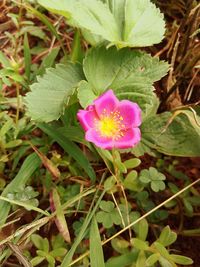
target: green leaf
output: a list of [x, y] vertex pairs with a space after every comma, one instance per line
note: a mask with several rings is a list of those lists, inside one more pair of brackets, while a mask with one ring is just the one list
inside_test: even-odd
[[113, 202], [111, 201], [104, 201], [104, 200], [100, 202], [100, 208], [104, 211], [109, 212], [113, 211], [113, 210], [115, 206]]
[[189, 265], [193, 264], [193, 260], [188, 257], [180, 255], [175, 254], [171, 254], [170, 257], [172, 260], [173, 261], [178, 264], [185, 265]]
[[22, 144], [23, 141], [20, 139], [16, 139], [18, 140], [14, 140], [7, 142], [9, 143], [4, 144], [4, 148], [6, 148], [7, 149], [16, 147]]
[[175, 118], [173, 120], [170, 124], [168, 123], [172, 118], [172, 114], [168, 112], [164, 112], [164, 113], [149, 117], [142, 125], [141, 129], [142, 133], [142, 142], [154, 149], [160, 152], [168, 155], [190, 157], [196, 157], [200, 156], [200, 134], [193, 127], [189, 122], [186, 116], [182, 114]]
[[120, 256], [110, 258], [106, 263], [106, 267], [117, 267], [128, 266], [134, 262], [136, 261], [138, 254], [135, 250], [134, 252], [132, 252], [126, 253]]
[[129, 46], [137, 47], [148, 46], [158, 43], [162, 40], [164, 35], [165, 29], [165, 24], [163, 18], [163, 16], [153, 3], [148, 0], [127, 0], [125, 3], [125, 15], [124, 22], [125, 20], [124, 33], [124, 42], [121, 43], [120, 46], [125, 46], [128, 42]]
[[63, 247], [59, 247], [53, 250], [49, 253], [52, 257], [57, 258], [58, 257], [62, 257], [67, 253], [67, 249]]
[[145, 252], [143, 250], [139, 252], [139, 257], [138, 255], [137, 261], [135, 266], [138, 267], [145, 266], [146, 258]]
[[163, 267], [174, 267], [174, 264], [173, 264], [169, 261], [163, 257], [160, 257], [159, 260], [160, 265]]
[[7, 68], [12, 68], [11, 64], [9, 60], [6, 56], [7, 55], [3, 55], [5, 54], [1, 51], [0, 52], [0, 62], [2, 65], [2, 67]]
[[159, 253], [155, 253], [157, 254], [153, 254], [147, 258], [146, 263], [147, 266], [151, 266], [155, 264], [159, 259], [160, 257]]
[[32, 267], [33, 266], [37, 266], [38, 265], [45, 260], [45, 257], [41, 256], [37, 256], [35, 257], [31, 260]]
[[34, 234], [31, 235], [31, 240], [36, 248], [43, 251], [48, 253], [49, 251], [49, 243], [47, 238], [42, 238], [40, 235]]
[[161, 243], [156, 241], [156, 242], [153, 243], [153, 244], [158, 252], [165, 258], [168, 259], [170, 258], [170, 255], [168, 251]]
[[95, 94], [91, 85], [87, 82], [83, 80], [83, 81], [80, 82], [78, 88], [78, 98], [80, 103], [83, 108], [85, 108], [90, 105], [92, 104], [93, 100], [94, 100], [99, 96]]
[[127, 160], [123, 162], [126, 168], [129, 169], [135, 168], [139, 166], [141, 162], [141, 160], [137, 158], [134, 158]]
[[140, 250], [148, 250], [149, 248], [148, 243], [144, 241], [137, 238], [133, 238], [132, 240], [131, 238], [131, 243], [132, 243], [134, 247]]
[[107, 178], [104, 183], [104, 189], [107, 191], [109, 191], [113, 189], [116, 184], [116, 180], [114, 176], [111, 176]]
[[130, 171], [126, 177], [123, 182], [124, 187], [130, 190], [135, 191], [140, 191], [144, 188], [142, 184], [140, 182], [138, 178], [138, 176], [137, 171], [133, 170], [131, 171]]
[[144, 219], [140, 221], [138, 225], [138, 238], [141, 240], [145, 241], [147, 237], [148, 233], [148, 223], [146, 219]]
[[47, 260], [49, 264], [48, 267], [55, 267], [55, 259], [49, 254], [46, 255], [46, 260]]
[[175, 232], [171, 231], [170, 227], [168, 226], [166, 226], [162, 231], [159, 237], [158, 241], [164, 246], [165, 246], [165, 247], [170, 245], [175, 242], [177, 238], [177, 234]]
[[129, 252], [129, 244], [130, 246], [129, 242], [124, 239], [120, 238], [114, 238], [111, 240], [111, 244], [114, 250], [121, 254], [123, 254]]
[[115, 44], [118, 48], [127, 46], [134, 47], [148, 46], [160, 42], [163, 37], [165, 29], [165, 24], [162, 15], [155, 5], [150, 2], [150, 0], [120, 0], [122, 1], [116, 0], [101, 1], [95, 0], [68, 0], [67, 3], [60, 0], [39, 0], [39, 3], [51, 11], [66, 17], [73, 26], [80, 27], [83, 31], [84, 35], [88, 41], [95, 45], [102, 42], [103, 40], [107, 40], [111, 45]]
[[99, 223], [102, 223], [105, 228], [110, 228], [114, 225], [112, 224], [120, 225], [121, 223], [121, 219], [119, 215], [119, 213], [117, 209], [115, 209], [115, 206], [113, 202], [111, 201], [106, 201], [102, 200], [100, 204], [101, 211], [98, 211], [96, 215], [96, 218]]
[[[29, 179], [35, 171], [40, 166], [41, 162], [40, 158], [34, 153], [28, 156], [23, 163], [18, 173], [15, 177], [7, 186], [3, 191], [1, 195], [4, 197], [6, 197], [8, 193], [10, 193], [14, 192], [19, 189], [23, 190], [24, 187]], [[0, 227], [3, 225], [6, 220], [11, 206], [9, 203], [2, 201], [0, 203]]]
[[121, 99], [129, 99], [139, 104], [143, 113], [143, 119], [155, 109], [157, 99], [155, 93], [154, 95], [152, 84], [166, 74], [168, 69], [168, 64], [150, 56], [144, 52], [134, 51], [127, 48], [119, 51], [114, 47], [107, 49], [101, 46], [90, 50], [87, 54], [83, 62], [83, 69], [86, 77], [95, 95], [100, 95], [106, 90], [110, 88], [114, 90], [116, 95]]
[[95, 173], [90, 163], [83, 153], [81, 149], [74, 143], [67, 138], [61, 133], [53, 127], [49, 125], [43, 124], [38, 124], [38, 127], [42, 130], [57, 142], [70, 156], [72, 156], [85, 171], [94, 183], [96, 177]]
[[49, 121], [56, 120], [64, 113], [64, 110], [77, 85], [79, 81], [83, 79], [83, 76], [80, 64], [72, 64], [70, 62], [64, 65], [62, 64], [58, 64], [55, 69], [51, 68], [47, 70], [43, 77], [38, 77], [38, 82], [34, 83], [31, 87], [31, 91], [26, 95], [25, 99], [29, 114], [33, 120], [49, 122]]
[[102, 266], [100, 267], [105, 267], [103, 251], [101, 243], [101, 240], [99, 231], [97, 222], [95, 218], [96, 217], [94, 217], [91, 223], [90, 232], [90, 261], [91, 267], [97, 267]]
[[105, 39], [114, 42], [120, 39], [119, 33], [117, 27], [116, 22], [113, 15], [110, 11], [108, 6], [100, 1], [94, 0], [73, 0], [65, 2], [61, 0], [39, 0], [39, 3], [44, 6], [51, 11], [64, 16], [69, 19], [69, 18], [73, 20], [72, 24], [81, 28], [88, 30], [94, 34], [99, 35]]
[[166, 189], [165, 188], [165, 183], [162, 181], [166, 179], [165, 175], [157, 171], [157, 169], [153, 167], [151, 167], [147, 170], [148, 169], [143, 169], [140, 173], [139, 179], [142, 183], [146, 184], [150, 183], [151, 187], [151, 188], [154, 192], [158, 192], [158, 191]]

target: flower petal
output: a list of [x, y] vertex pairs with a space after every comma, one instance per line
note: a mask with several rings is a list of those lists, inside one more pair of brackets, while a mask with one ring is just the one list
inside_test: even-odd
[[141, 139], [141, 133], [139, 128], [130, 128], [126, 131], [124, 132], [124, 136], [120, 138], [119, 139], [114, 141], [114, 147], [117, 148], [123, 149], [130, 148], [134, 147]]
[[109, 90], [104, 93], [104, 94], [99, 97], [93, 102], [97, 113], [100, 117], [103, 113], [104, 115], [109, 114], [116, 109], [119, 103], [119, 101], [115, 95], [114, 94], [112, 90]]
[[101, 136], [99, 132], [94, 129], [90, 128], [92, 129], [90, 129], [86, 132], [85, 139], [90, 142], [92, 142], [98, 147], [105, 149], [112, 149], [113, 145], [113, 143], [112, 138], [104, 137]]
[[141, 110], [138, 104], [132, 102], [128, 100], [121, 100], [116, 110], [120, 112], [120, 115], [123, 119], [123, 124], [124, 124], [126, 128], [135, 127], [136, 127], [140, 126], [141, 122]]
[[89, 105], [91, 106], [88, 106], [86, 110], [79, 110], [77, 114], [78, 119], [81, 125], [86, 132], [89, 129], [94, 127], [94, 122], [99, 119], [93, 105]]

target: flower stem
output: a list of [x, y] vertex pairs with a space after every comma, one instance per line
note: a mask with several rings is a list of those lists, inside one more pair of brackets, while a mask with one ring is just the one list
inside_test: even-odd
[[[118, 151], [113, 148], [112, 150], [113, 164], [115, 174], [114, 176], [116, 180], [117, 184], [121, 189], [122, 194], [124, 199], [126, 208], [127, 224], [130, 224], [129, 212], [128, 203], [127, 197], [123, 186], [120, 179], [121, 172], [119, 168], [118, 169], [117, 158], [116, 153], [118, 153]], [[131, 240], [132, 235], [131, 231], [131, 227], [129, 230], [129, 236]], [[126, 226], [123, 223], [124, 227]], [[123, 219], [122, 223], [124, 221]], [[121, 161], [121, 158], [120, 159]]]

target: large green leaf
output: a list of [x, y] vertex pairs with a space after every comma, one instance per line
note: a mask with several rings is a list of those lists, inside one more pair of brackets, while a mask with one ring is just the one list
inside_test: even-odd
[[[86, 83], [79, 88], [79, 97], [81, 104], [91, 104], [86, 101], [84, 103], [81, 90], [87, 91], [88, 99], [91, 103], [97, 95], [99, 95], [106, 90], [110, 88], [114, 90], [117, 96], [121, 99], [129, 99], [139, 104], [143, 112], [143, 118], [148, 115], [157, 104], [157, 98], [153, 91], [154, 89], [152, 84], [166, 74], [168, 69], [168, 65], [166, 62], [160, 61], [156, 58], [153, 58], [149, 55], [143, 52], [135, 51], [125, 48], [118, 51], [115, 47], [107, 49], [101, 45], [100, 47], [94, 48], [89, 51], [83, 63], [83, 69], [89, 84], [87, 85]], [[90, 89], [92, 93], [88, 93]]]
[[44, 6], [48, 9], [56, 13], [64, 16], [69, 19], [73, 20], [72, 24], [84, 29], [88, 30], [96, 35], [100, 35], [107, 40], [112, 40], [110, 41], [115, 42], [120, 38], [116, 23], [113, 15], [110, 11], [108, 5], [105, 4], [98, 0], [69, 0], [65, 1], [61, 0], [39, 0], [39, 3]]
[[84, 79], [84, 74], [83, 76], [81, 65], [77, 64], [72, 64], [70, 62], [64, 65], [59, 63], [55, 68], [51, 68], [47, 69], [46, 74], [42, 77], [38, 76], [38, 81], [31, 86], [31, 91], [26, 95], [25, 99], [29, 114], [33, 120], [49, 122], [50, 121], [58, 119], [64, 112], [64, 110], [71, 96], [74, 92], [74, 90], [80, 80]]
[[97, 44], [105, 40], [121, 48], [126, 46], [135, 47], [139, 47], [148, 46], [160, 42], [163, 37], [165, 29], [165, 24], [163, 18], [163, 16], [153, 3], [148, 0], [80, 0], [39, 0], [39, 3], [51, 11], [64, 16], [68, 19], [73, 26], [77, 26], [82, 29], [87, 40], [93, 44]]
[[181, 156], [192, 156], [190, 157], [200, 156], [200, 131], [197, 131], [191, 124], [187, 117], [183, 114], [179, 115], [174, 118], [172, 117], [172, 113], [168, 112], [163, 113], [158, 115], [151, 116], [143, 123], [141, 128], [142, 132], [142, 142], [146, 145], [158, 151], [168, 155]]
[[[147, 46], [158, 43], [162, 40], [164, 34], [165, 28], [165, 24], [163, 18], [163, 16], [157, 8], [148, 0], [126, 0], [125, 3], [125, 15], [124, 22], [125, 20], [124, 34], [123, 39], [122, 46], [126, 46], [127, 43], [129, 46], [133, 46], [138, 47]], [[118, 0], [115, 1], [118, 2]]]

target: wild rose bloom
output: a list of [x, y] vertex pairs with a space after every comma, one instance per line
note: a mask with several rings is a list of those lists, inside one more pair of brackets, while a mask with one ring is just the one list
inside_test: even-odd
[[141, 110], [137, 104], [130, 101], [126, 100], [119, 101], [114, 94], [112, 90], [108, 90], [103, 94], [95, 100], [93, 101], [93, 105], [89, 105], [86, 110], [79, 110], [77, 116], [79, 121], [81, 125], [85, 131], [85, 139], [94, 143], [98, 147], [109, 150], [113, 148], [117, 148], [122, 149], [130, 148], [136, 145], [141, 139], [141, 135], [139, 127], [141, 123]]

